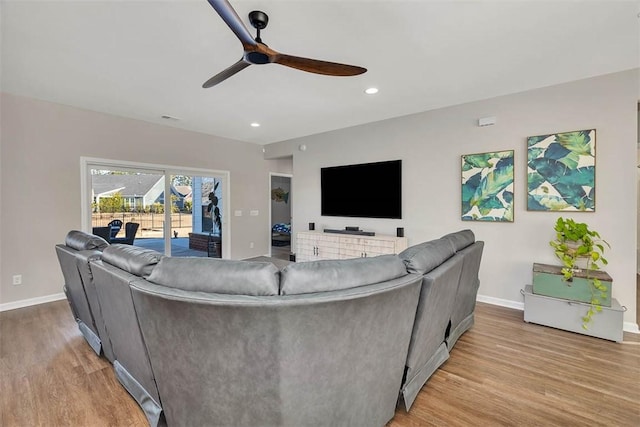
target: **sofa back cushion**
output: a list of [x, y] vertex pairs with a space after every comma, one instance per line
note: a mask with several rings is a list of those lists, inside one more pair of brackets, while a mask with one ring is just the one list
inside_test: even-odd
[[467, 229], [445, 235], [440, 239], [445, 239], [450, 241], [453, 245], [456, 252], [457, 252], [467, 247], [475, 242], [475, 238], [474, 234], [471, 230]]
[[67, 235], [65, 239], [65, 245], [71, 248], [79, 251], [86, 250], [102, 250], [110, 244], [107, 241], [100, 237], [80, 231], [76, 230], [71, 230]]
[[[76, 319], [78, 319], [88, 327], [96, 334], [93, 317], [85, 289], [78, 259], [78, 254], [84, 251], [78, 251], [65, 245], [59, 244], [55, 248], [63, 276], [65, 292], [69, 300]], [[85, 251], [90, 254], [100, 255], [99, 251]]]
[[455, 253], [455, 248], [451, 240], [442, 238], [430, 241], [411, 246], [398, 255], [404, 262], [409, 273], [425, 274], [437, 267], [449, 258]]
[[212, 258], [184, 257], [164, 257], [159, 262], [147, 280], [159, 285], [191, 291], [197, 291], [213, 293], [243, 295], [277, 295], [279, 287], [279, 271], [272, 263], [264, 262], [224, 260]]
[[132, 274], [142, 277], [148, 277], [154, 268], [163, 256], [162, 254], [156, 251], [129, 245], [119, 244], [115, 244], [108, 247], [103, 251], [102, 258], [103, 262], [110, 264]]
[[326, 260], [296, 263], [290, 264], [281, 271], [280, 294], [284, 295], [303, 294], [352, 288], [382, 282], [404, 276], [407, 272], [402, 260], [395, 255], [384, 255], [378, 257], [341, 260]]

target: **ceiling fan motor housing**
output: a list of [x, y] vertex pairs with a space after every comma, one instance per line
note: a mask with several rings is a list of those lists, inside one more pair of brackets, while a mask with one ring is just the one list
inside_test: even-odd
[[264, 12], [255, 10], [249, 13], [249, 18], [251, 25], [255, 28], [259, 30], [266, 28], [269, 19], [267, 14]]
[[270, 62], [270, 57], [267, 55], [263, 53], [259, 52], [247, 52], [244, 56], [245, 60], [250, 63], [258, 65], [262, 64], [266, 64]]

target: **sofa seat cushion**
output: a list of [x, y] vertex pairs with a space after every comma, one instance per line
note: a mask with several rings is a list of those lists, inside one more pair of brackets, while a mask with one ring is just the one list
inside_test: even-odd
[[450, 241], [453, 245], [456, 252], [457, 252], [467, 247], [475, 242], [475, 235], [471, 230], [467, 229], [445, 235], [440, 239], [445, 239]]
[[148, 277], [156, 265], [164, 255], [153, 250], [122, 244], [115, 244], [108, 247], [103, 251], [102, 258], [103, 262], [110, 264], [132, 274], [143, 277]]
[[168, 287], [191, 291], [240, 295], [277, 295], [279, 288], [279, 270], [275, 265], [269, 262], [238, 261], [195, 257], [163, 257], [148, 278], [150, 282]]
[[340, 260], [327, 260], [304, 262], [290, 264], [281, 271], [280, 294], [285, 295], [302, 294], [347, 289], [386, 281], [407, 275], [407, 271], [401, 259], [395, 255], [383, 255], [377, 257]]
[[109, 246], [109, 243], [101, 237], [90, 234], [81, 231], [75, 230], [71, 230], [67, 235], [65, 239], [65, 245], [71, 248], [79, 251], [86, 250], [102, 250], [108, 246]]
[[451, 240], [442, 238], [415, 245], [408, 248], [398, 255], [404, 262], [409, 273], [425, 274], [437, 267], [449, 258], [455, 254], [455, 248]]

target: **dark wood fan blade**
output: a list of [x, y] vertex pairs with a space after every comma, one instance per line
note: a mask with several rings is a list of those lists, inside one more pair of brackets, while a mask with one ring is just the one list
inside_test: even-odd
[[256, 45], [255, 41], [242, 21], [233, 8], [227, 0], [207, 0], [214, 9], [235, 34], [242, 43], [244, 45]]
[[273, 62], [286, 66], [308, 72], [319, 74], [335, 76], [352, 76], [365, 73], [367, 69], [361, 67], [337, 63], [292, 56], [278, 53], [273, 59]]
[[242, 59], [237, 62], [223, 71], [214, 76], [205, 82], [202, 86], [204, 88], [209, 88], [223, 81], [237, 73], [247, 67], [251, 65]]

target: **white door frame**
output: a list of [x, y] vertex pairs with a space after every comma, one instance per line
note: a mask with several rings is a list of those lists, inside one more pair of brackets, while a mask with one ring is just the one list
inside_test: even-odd
[[[91, 203], [91, 180], [89, 172], [89, 165], [115, 169], [120, 168], [127, 168], [142, 171], [162, 174], [167, 177], [178, 174], [186, 174], [221, 177], [223, 186], [222, 193], [223, 200], [222, 233], [222, 250], [223, 258], [229, 258], [231, 253], [230, 208], [230, 172], [223, 170], [214, 170], [137, 162], [87, 157], [80, 157], [81, 183], [81, 217], [82, 231], [91, 232], [91, 211], [89, 207]], [[165, 253], [169, 255], [171, 247], [170, 236], [165, 236]], [[171, 209], [165, 209], [165, 223], [170, 224]], [[169, 179], [165, 179], [165, 195], [170, 194], [170, 186]], [[165, 204], [168, 199], [170, 204], [170, 197], [165, 197]]]
[[[290, 192], [289, 199], [291, 218], [291, 224], [293, 224], [292, 216], [293, 214], [292, 204], [293, 174], [279, 173], [273, 172], [269, 172], [268, 187], [268, 201], [269, 199], [268, 207], [269, 211], [268, 220], [269, 233], [268, 246], [268, 257], [272, 256], [272, 246], [271, 242], [272, 240], [271, 229], [272, 219], [271, 188], [272, 178], [275, 176], [282, 177], [286, 177], [291, 179], [291, 188]], [[293, 231], [291, 234], [291, 245], [293, 242]], [[293, 246], [290, 247], [293, 248]]]

